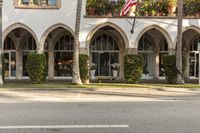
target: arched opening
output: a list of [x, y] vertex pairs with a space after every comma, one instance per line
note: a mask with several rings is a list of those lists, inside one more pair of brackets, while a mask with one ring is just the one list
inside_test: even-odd
[[192, 29], [189, 28], [189, 29], [183, 32], [183, 47], [182, 45], [183, 54], [187, 62], [187, 68], [186, 66], [185, 76], [188, 78], [193, 78], [191, 79], [195, 78], [194, 79], [199, 77], [199, 58], [198, 43], [200, 43], [200, 32], [199, 34], [196, 30]]
[[162, 33], [158, 30], [154, 28], [152, 28], [143, 34], [139, 40], [138, 49], [138, 53], [142, 55], [144, 60], [143, 59], [144, 63], [143, 74], [142, 79], [163, 78], [161, 77], [164, 77], [163, 62], [165, 56], [168, 55], [169, 52], [168, 43], [166, 39]]
[[46, 39], [45, 44], [45, 52], [47, 53], [48, 57], [48, 73], [49, 79], [55, 79], [70, 78], [72, 77], [73, 63], [73, 59], [74, 41], [74, 37], [71, 32], [63, 28], [57, 28], [51, 32]]
[[199, 76], [199, 54], [198, 47], [198, 43], [200, 43], [200, 35], [197, 36], [190, 41], [189, 45], [190, 47], [189, 46], [190, 50], [189, 65], [190, 67], [189, 70], [190, 68], [189, 72], [189, 76], [194, 78], [198, 78]]
[[117, 71], [118, 71], [118, 75], [116, 75], [120, 78], [123, 78], [123, 58], [125, 50], [125, 43], [123, 38], [121, 34], [115, 29], [109, 26], [104, 26], [106, 27], [101, 28], [95, 32], [91, 39], [89, 47], [90, 51], [90, 65], [96, 65], [95, 77], [99, 76], [108, 77], [113, 76], [113, 66], [114, 64], [118, 64], [118, 66], [120, 66]]
[[26, 62], [28, 54], [34, 50], [35, 53], [37, 49], [36, 42], [36, 41], [32, 34], [27, 30], [23, 28], [16, 28], [8, 32], [7, 36], [5, 36], [3, 54], [4, 52], [4, 60], [6, 68], [5, 74], [6, 78], [12, 79], [13, 78], [22, 79], [22, 77], [27, 77], [28, 75], [26, 68]]

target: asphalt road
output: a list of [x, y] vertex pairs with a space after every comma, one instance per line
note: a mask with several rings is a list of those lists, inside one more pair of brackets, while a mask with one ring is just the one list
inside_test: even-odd
[[32, 102], [28, 101], [20, 102], [6, 102], [0, 103], [0, 133], [200, 133], [200, 100], [197, 96], [188, 99], [182, 100], [151, 101], [111, 102]]

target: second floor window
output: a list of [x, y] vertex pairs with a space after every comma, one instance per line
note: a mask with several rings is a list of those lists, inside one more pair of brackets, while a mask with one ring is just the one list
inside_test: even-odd
[[22, 0], [22, 4], [31, 4], [40, 5], [44, 4], [49, 5], [56, 5], [56, 0]]
[[61, 0], [13, 0], [14, 2], [14, 6], [17, 8], [23, 8], [34, 9], [32, 8], [36, 9], [34, 8], [38, 9], [36, 8], [41, 9], [46, 9], [44, 8], [49, 9], [53, 9], [57, 8], [56, 9], [61, 7]]

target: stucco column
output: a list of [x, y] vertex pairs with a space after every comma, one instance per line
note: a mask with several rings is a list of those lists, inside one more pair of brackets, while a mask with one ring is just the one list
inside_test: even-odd
[[18, 50], [16, 52], [16, 79], [21, 80], [22, 78], [22, 64], [23, 60], [22, 59], [22, 51]]
[[154, 79], [158, 79], [159, 77], [159, 52], [157, 49], [154, 53], [154, 72], [153, 76], [154, 74]]
[[49, 51], [48, 54], [48, 76], [49, 80], [53, 80], [54, 78], [54, 52], [53, 51]]
[[171, 55], [175, 54], [175, 49], [169, 48], [169, 55]]
[[37, 48], [37, 53], [42, 54], [44, 53], [44, 44], [46, 43], [42, 42], [40, 43], [38, 43]]
[[187, 51], [184, 53], [186, 61], [187, 65], [186, 63], [185, 77], [188, 78], [189, 78], [190, 65], [189, 60], [190, 56], [190, 52], [188, 51]]
[[53, 51], [49, 51], [48, 54], [48, 76], [49, 80], [53, 80], [54, 78], [54, 52]]
[[3, 71], [2, 70], [3, 65], [2, 64], [2, 60], [3, 48], [2, 35], [2, 8], [3, 0], [0, 0], [0, 85], [3, 85], [3, 81], [2, 74]]
[[119, 77], [120, 80], [124, 80], [124, 61], [125, 51], [123, 50], [121, 50], [119, 54], [119, 62], [120, 66]]

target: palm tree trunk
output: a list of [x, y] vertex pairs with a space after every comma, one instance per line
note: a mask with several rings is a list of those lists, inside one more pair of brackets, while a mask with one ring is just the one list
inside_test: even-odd
[[2, 42], [3, 44], [2, 39], [2, 8], [3, 0], [0, 0], [0, 85], [3, 85], [3, 76], [2, 78], [3, 74], [3, 69], [2, 71], [3, 67], [2, 60], [3, 48], [2, 50], [3, 46]]
[[77, 84], [82, 84], [81, 77], [80, 79], [79, 63], [79, 44], [80, 46], [79, 41], [80, 26], [81, 18], [82, 2], [82, 0], [78, 0], [77, 3], [76, 18], [75, 33], [74, 49], [73, 58], [73, 79], [72, 83]]
[[183, 6], [183, 0], [178, 0], [178, 24], [177, 29], [178, 27], [177, 43], [177, 51], [176, 62], [176, 66], [178, 71], [177, 76], [177, 84], [184, 84], [183, 74], [182, 69], [182, 22]]

